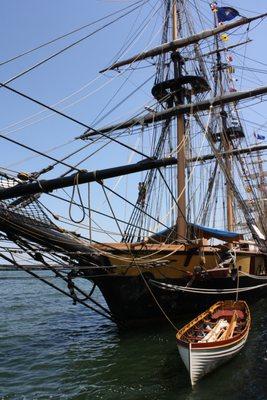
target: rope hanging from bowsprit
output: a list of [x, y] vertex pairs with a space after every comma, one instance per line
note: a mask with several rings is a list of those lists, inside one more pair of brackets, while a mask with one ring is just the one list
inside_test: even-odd
[[72, 297], [73, 301], [73, 305], [76, 305], [77, 303], [77, 296], [75, 292], [75, 286], [72, 279], [77, 276], [77, 272], [73, 270], [71, 270], [67, 275], [67, 286], [69, 290], [70, 294]]
[[75, 285], [73, 281], [74, 278], [79, 277], [79, 271], [72, 269], [67, 275], [67, 286], [69, 290], [71, 296], [73, 300], [73, 305], [76, 305], [78, 300], [83, 302], [90, 299], [93, 294], [96, 287], [96, 284], [94, 283], [89, 293], [83, 298], [78, 298], [78, 297], [75, 291]]
[[[74, 178], [73, 187], [70, 203], [69, 208], [69, 216], [72, 222], [76, 223], [80, 223], [83, 222], [86, 216], [85, 209], [80, 191], [79, 184], [79, 172], [78, 171]], [[72, 208], [74, 204], [75, 188], [77, 188], [77, 192], [79, 199], [80, 203], [81, 204], [77, 206], [82, 210], [82, 216], [81, 218], [77, 220], [78, 219], [73, 218], [72, 213]], [[76, 201], [75, 204], [77, 204]]]

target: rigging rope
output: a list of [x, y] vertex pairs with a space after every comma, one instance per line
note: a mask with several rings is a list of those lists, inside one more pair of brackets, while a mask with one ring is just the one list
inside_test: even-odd
[[15, 80], [40, 66], [66, 51], [78, 44], [87, 39], [96, 33], [107, 27], [111, 25], [120, 19], [134, 11], [138, 8], [139, 8], [139, 4], [138, 6], [129, 11], [121, 16], [118, 17], [112, 21], [99, 28], [76, 41], [49, 56], [16, 75], [12, 77], [3, 83], [0, 84], [0, 90], [2, 86], [6, 87], [5, 85], [9, 84]]
[[[237, 292], [237, 288], [229, 289], [210, 289], [191, 287], [187, 287], [163, 283], [150, 279], [149, 282], [150, 282], [154, 285], [164, 290], [176, 291], [180, 291], [199, 294], [208, 295], [217, 295], [234, 294]], [[239, 288], [238, 292], [245, 292], [265, 287], [267, 286], [267, 282], [259, 285], [247, 287], [243, 287]]]
[[146, 1], [142, 0], [140, 0], [123, 8], [119, 10], [102, 17], [97, 20], [84, 25], [69, 32], [59, 36], [47, 42], [41, 44], [20, 54], [1, 62], [0, 61], [0, 66], [4, 65], [20, 58], [42, 48], [67, 37], [84, 29], [95, 24], [104, 20], [123, 11], [127, 10], [127, 9], [132, 7], [141, 2], [146, 3]]
[[[79, 172], [75, 175], [74, 180], [74, 181], [71, 198], [69, 206], [69, 216], [72, 222], [76, 223], [80, 223], [83, 222], [86, 216], [85, 210], [82, 198], [80, 191], [79, 184]], [[75, 188], [77, 188], [77, 191], [80, 203], [79, 208], [81, 208], [82, 212], [82, 217], [79, 219], [74, 219], [72, 215], [72, 209], [75, 192]]]
[[[57, 114], [62, 116], [69, 120], [94, 132], [104, 137], [109, 139], [114, 142], [132, 151], [134, 151], [138, 154], [148, 159], [152, 158], [150, 157], [145, 154], [118, 140], [113, 138], [106, 134], [93, 128], [86, 124], [80, 121], [75, 118], [68, 115], [60, 111], [53, 108], [38, 100], [33, 98], [34, 97], [29, 96], [24, 93], [13, 88], [12, 88], [4, 83], [0, 83], [0, 87], [2, 86], [8, 90], [17, 94], [20, 96], [25, 98], [39, 105], [52, 111]], [[3, 138], [8, 139], [4, 137], [3, 135]]]

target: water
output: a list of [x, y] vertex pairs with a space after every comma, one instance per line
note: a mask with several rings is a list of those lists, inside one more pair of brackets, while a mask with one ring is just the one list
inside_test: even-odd
[[253, 323], [248, 342], [242, 352], [225, 366], [205, 378], [192, 390], [189, 381], [188, 375], [179, 357], [176, 347], [174, 331], [168, 326], [143, 329], [133, 332], [119, 333], [114, 324], [80, 306], [73, 306], [69, 300], [43, 284], [33, 279], [24, 278], [25, 274], [14, 272], [1, 272], [0, 279], [1, 297], [0, 322], [0, 399], [5, 400], [62, 399], [91, 400], [174, 400], [255, 399], [260, 400], [267, 399], [267, 383], [266, 379], [267, 365], [266, 341], [267, 301], [261, 301], [251, 308]]

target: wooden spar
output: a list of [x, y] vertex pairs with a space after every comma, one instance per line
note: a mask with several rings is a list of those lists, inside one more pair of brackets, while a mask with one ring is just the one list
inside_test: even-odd
[[[252, 42], [252, 39], [248, 39], [248, 40], [226, 47], [222, 48], [217, 49], [219, 50], [214, 50], [207, 53], [203, 53], [202, 56], [203, 57], [207, 57], [211, 55], [215, 54], [219, 52], [228, 51], [231, 49], [244, 45], [248, 43]], [[195, 57], [184, 57], [184, 60], [187, 61], [191, 61], [195, 60]]]
[[222, 25], [210, 30], [206, 30], [186, 38], [182, 38], [171, 41], [173, 42], [168, 42], [149, 50], [135, 55], [125, 60], [120, 61], [100, 71], [102, 73], [108, 70], [112, 70], [135, 62], [156, 56], [167, 52], [174, 51], [178, 49], [198, 42], [199, 41], [215, 35], [221, 32], [223, 32], [251, 22], [258, 19], [266, 17], [267, 13], [263, 13], [254, 17], [246, 18], [242, 18], [234, 22], [228, 24]]
[[[232, 155], [228, 153], [233, 149], [230, 141], [227, 135], [227, 114], [225, 111], [225, 106], [224, 103], [221, 107], [220, 116], [222, 129], [222, 133], [223, 133], [221, 138], [224, 150], [226, 152], [225, 161], [225, 166], [232, 179], [233, 172], [232, 169]], [[233, 231], [234, 227], [234, 214], [233, 209], [234, 195], [231, 184], [228, 179], [225, 179], [225, 194], [226, 196], [225, 200], [226, 204], [227, 224], [228, 231]], [[220, 97], [222, 96], [224, 91], [223, 84], [223, 73], [222, 68], [221, 53], [219, 50], [219, 39], [218, 34], [215, 35], [216, 43], [216, 65], [217, 63], [216, 85], [219, 90]], [[216, 13], [214, 13], [214, 23], [215, 29], [217, 25], [218, 25], [219, 21]], [[229, 242], [229, 248], [232, 249], [233, 245]]]
[[[267, 190], [265, 182], [265, 175], [266, 171], [263, 170], [263, 163], [260, 159], [260, 153], [258, 151], [258, 155], [259, 175], [259, 189], [261, 197], [262, 198], [264, 199], [265, 198], [267, 194]], [[260, 221], [263, 229], [263, 232], [267, 232], [267, 223], [266, 219], [267, 215], [267, 202], [263, 200], [262, 205], [262, 210], [264, 218]]]
[[[267, 150], [267, 145], [259, 145], [257, 146], [253, 146], [241, 149], [233, 149], [230, 151], [227, 152], [223, 152], [219, 153], [223, 156], [228, 155], [234, 155], [245, 154], [258, 151]], [[188, 163], [197, 162], [203, 162], [215, 159], [216, 158], [214, 154], [206, 154], [208, 155], [199, 156], [198, 158], [198, 156], [188, 159], [187, 160]]]
[[[227, 125], [226, 118], [227, 118], [225, 114], [224, 108], [223, 107], [221, 114], [223, 131], [224, 133], [222, 137], [223, 142], [226, 155], [225, 156], [225, 165], [227, 170], [230, 174], [231, 176], [233, 175], [232, 160], [232, 156], [231, 151], [233, 151], [233, 148], [226, 134]], [[234, 195], [231, 184], [226, 178], [225, 186], [226, 184], [226, 195], [227, 217], [227, 225], [228, 231], [233, 231], [234, 229], [234, 210], [233, 212]], [[231, 243], [230, 242], [229, 247], [231, 248], [233, 247]]]
[[[177, 201], [178, 205], [177, 210], [177, 217], [176, 226], [177, 238], [186, 238], [187, 234], [186, 213], [186, 202], [185, 179], [185, 133], [184, 114], [178, 114], [176, 120], [177, 153]], [[177, 23], [177, 2], [173, 1], [172, 11], [173, 31], [173, 41], [177, 40], [178, 34], [181, 27], [178, 28]], [[175, 57], [173, 58], [174, 72], [174, 77], [177, 78], [182, 75], [181, 66], [181, 61], [175, 61]], [[177, 100], [177, 105], [184, 103], [184, 99], [181, 95], [178, 102]], [[175, 56], [176, 51], [172, 52]]]
[[151, 123], [162, 121], [180, 114], [183, 114], [208, 110], [212, 104], [213, 107], [253, 97], [267, 93], [267, 86], [262, 86], [257, 88], [246, 91], [242, 91], [219, 96], [205, 100], [201, 102], [182, 105], [179, 105], [165, 110], [157, 113], [149, 113], [145, 115], [141, 118], [133, 118], [115, 125], [111, 125], [98, 129], [97, 132], [91, 131], [85, 133], [77, 138], [81, 139], [85, 139], [89, 137], [97, 135], [99, 133], [105, 133], [113, 131], [118, 130], [126, 129], [138, 125], [145, 125]]
[[68, 176], [47, 180], [40, 180], [35, 182], [19, 184], [10, 188], [0, 190], [0, 200], [4, 200], [17, 197], [33, 195], [39, 193], [51, 192], [57, 189], [63, 188], [85, 183], [99, 181], [106, 179], [142, 171], [157, 168], [169, 166], [177, 164], [176, 158], [166, 158], [157, 160], [149, 159], [133, 164], [101, 170], [91, 172], [83, 171]]

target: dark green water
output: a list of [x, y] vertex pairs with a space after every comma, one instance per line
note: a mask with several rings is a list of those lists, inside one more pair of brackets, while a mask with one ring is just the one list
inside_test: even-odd
[[251, 307], [253, 325], [248, 342], [242, 352], [225, 366], [205, 378], [192, 391], [187, 373], [180, 359], [176, 348], [174, 331], [168, 327], [156, 327], [120, 334], [114, 325], [80, 306], [72, 306], [69, 300], [33, 279], [14, 279], [20, 275], [16, 272], [1, 272], [0, 279], [1, 297], [0, 320], [0, 400], [59, 399], [146, 400], [207, 400], [222, 399], [226, 400], [267, 399], [267, 355], [266, 351], [267, 335], [267, 301], [261, 301]]

